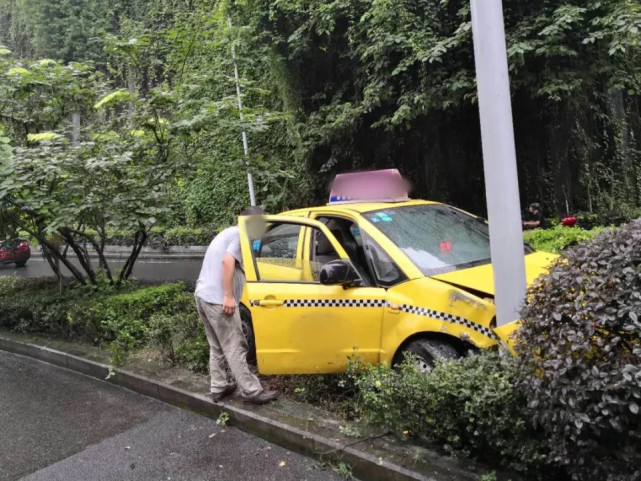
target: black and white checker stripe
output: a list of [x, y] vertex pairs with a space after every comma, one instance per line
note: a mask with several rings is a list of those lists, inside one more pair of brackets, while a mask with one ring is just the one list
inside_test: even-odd
[[[300, 299], [288, 299], [284, 301], [283, 307], [288, 307], [385, 307], [387, 304], [386, 300], [382, 299]], [[249, 301], [252, 306], [256, 306], [260, 305], [260, 301], [256, 300]]]
[[[383, 299], [288, 299], [283, 302], [283, 307], [385, 307], [390, 304]], [[492, 339], [498, 339], [492, 330], [488, 328], [458, 316], [429, 309], [405, 304], [400, 304], [399, 309], [404, 312], [460, 325], [476, 331]], [[260, 306], [260, 300], [253, 300], [249, 302], [251, 306]]]
[[383, 299], [350, 299], [346, 300], [340, 299], [297, 299], [293, 300], [286, 300], [284, 305], [287, 307], [384, 307], [388, 303]]
[[409, 305], [402, 304], [398, 307], [403, 311], [409, 313], [427, 317], [451, 323], [455, 323], [474, 330], [492, 339], [497, 339], [497, 337], [492, 330], [488, 328], [458, 316], [428, 309]]

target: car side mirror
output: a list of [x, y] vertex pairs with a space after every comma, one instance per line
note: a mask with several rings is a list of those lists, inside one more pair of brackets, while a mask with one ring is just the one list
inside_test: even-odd
[[327, 263], [321, 267], [319, 278], [322, 285], [340, 285], [347, 287], [356, 283], [360, 280], [360, 277], [353, 265], [349, 261], [343, 260], [336, 260]]

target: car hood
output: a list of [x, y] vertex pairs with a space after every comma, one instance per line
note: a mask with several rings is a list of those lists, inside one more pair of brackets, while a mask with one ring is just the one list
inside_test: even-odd
[[[432, 276], [432, 278], [466, 289], [476, 291], [487, 295], [494, 296], [494, 292], [493, 269], [491, 264], [484, 265]], [[525, 256], [526, 276], [528, 287], [542, 274], [546, 274], [551, 264], [559, 257], [558, 255], [544, 252], [536, 252]]]

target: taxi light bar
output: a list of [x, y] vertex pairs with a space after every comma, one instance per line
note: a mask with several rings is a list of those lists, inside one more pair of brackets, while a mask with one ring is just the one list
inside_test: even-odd
[[400, 202], [409, 200], [408, 192], [409, 184], [401, 175], [397, 169], [387, 169], [385, 170], [369, 171], [354, 173], [338, 174], [335, 178], [332, 185], [329, 200], [329, 204], [362, 202]]

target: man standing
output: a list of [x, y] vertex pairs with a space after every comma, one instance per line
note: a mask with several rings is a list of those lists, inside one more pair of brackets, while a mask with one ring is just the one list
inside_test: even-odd
[[539, 203], [533, 203], [529, 206], [528, 213], [526, 215], [526, 219], [523, 223], [523, 228], [527, 230], [540, 228], [541, 229], [546, 229], [546, 224], [545, 219], [541, 211]]
[[[195, 294], [198, 311], [203, 322], [210, 347], [210, 375], [211, 385], [210, 390], [212, 400], [219, 401], [235, 392], [237, 385], [246, 403], [265, 404], [278, 398], [278, 392], [264, 390], [259, 380], [250, 370], [247, 363], [247, 342], [243, 332], [238, 306], [244, 288], [245, 278], [242, 260], [238, 225], [222, 230], [213, 240], [206, 251], [200, 274], [197, 281]], [[261, 217], [265, 214], [261, 208], [251, 207], [241, 212], [241, 216], [249, 215]], [[229, 367], [237, 384], [228, 383], [225, 367], [225, 360]]]

